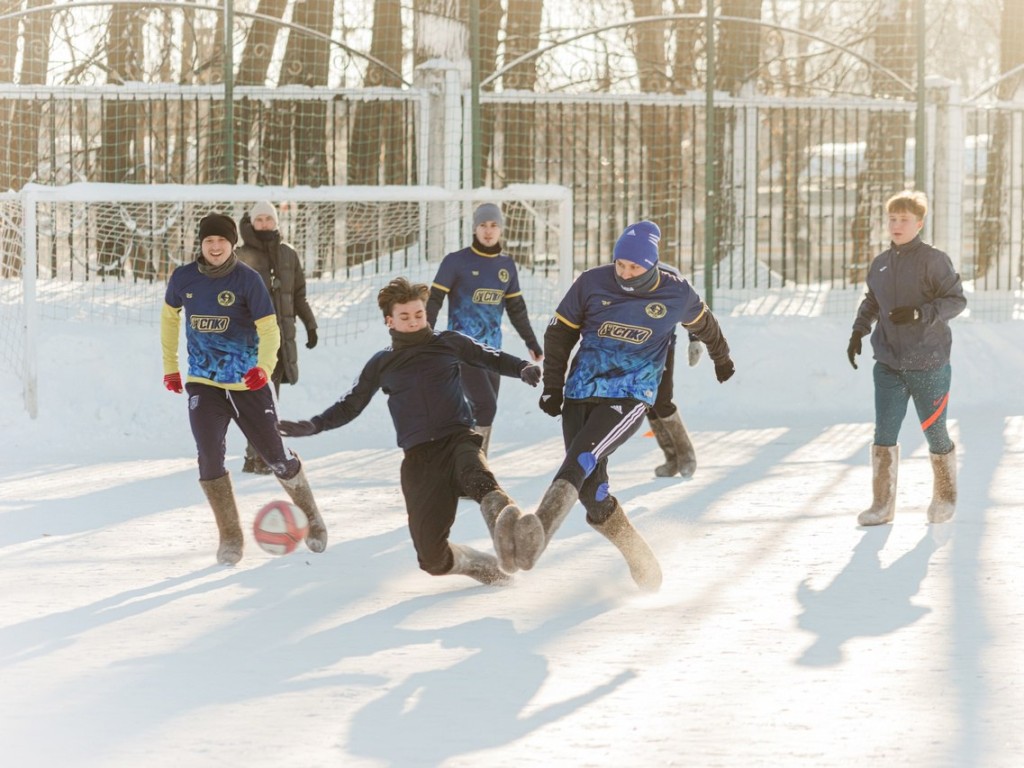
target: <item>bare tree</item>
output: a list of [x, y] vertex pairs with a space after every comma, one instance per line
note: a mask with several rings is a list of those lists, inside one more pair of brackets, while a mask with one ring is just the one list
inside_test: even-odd
[[[858, 174], [856, 209], [851, 227], [853, 264], [857, 270], [853, 276], [856, 281], [863, 276], [876, 250], [875, 225], [880, 219], [880, 209], [886, 198], [904, 188], [906, 181], [904, 163], [909, 120], [906, 113], [887, 110], [871, 110], [867, 119], [868, 123], [863, 170]], [[873, 59], [909, 83], [913, 78], [914, 57], [912, 6], [911, 0], [882, 0], [872, 31]], [[906, 89], [878, 67], [871, 67], [870, 76], [873, 97], [903, 98], [907, 96]]]
[[[248, 30], [236, 77], [236, 83], [241, 86], [260, 86], [266, 83], [269, 68], [281, 25], [269, 20], [255, 19]], [[235, 113], [235, 124], [233, 129], [235, 162], [243, 178], [248, 179], [252, 174], [249, 169], [249, 150], [253, 120], [259, 104], [246, 98], [239, 100]], [[256, 9], [256, 15], [281, 20], [288, 0], [260, 0]], [[257, 168], [253, 171], [258, 178], [261, 169]]]
[[[1006, 195], [1005, 183], [1011, 156], [1012, 114], [1007, 109], [996, 112], [987, 154], [986, 175], [980, 219], [977, 224], [976, 277], [984, 277], [994, 270], [998, 282], [998, 268], [1003, 242]], [[1000, 31], [1000, 72], [1006, 74], [1024, 64], [1024, 0], [1003, 0]], [[1024, 72], [1004, 79], [995, 90], [1000, 101], [1008, 101], [1024, 91]], [[1021, 254], [1022, 268], [1017, 274], [1024, 274], [1024, 254]]]
[[[146, 171], [143, 161], [143, 148], [136, 143], [136, 131], [138, 127], [138, 105], [133, 99], [109, 98], [103, 100], [101, 141], [99, 159], [101, 182], [146, 182]], [[127, 82], [141, 80], [141, 62], [143, 58], [142, 24], [143, 20], [141, 7], [134, 4], [112, 6], [106, 42], [108, 84], [121, 85]], [[98, 242], [98, 270], [101, 275], [121, 275], [122, 261], [136, 257], [130, 251], [133, 246], [128, 233], [121, 228], [112, 226], [114, 211], [102, 206], [99, 214], [108, 220], [108, 226], [102, 227]]]

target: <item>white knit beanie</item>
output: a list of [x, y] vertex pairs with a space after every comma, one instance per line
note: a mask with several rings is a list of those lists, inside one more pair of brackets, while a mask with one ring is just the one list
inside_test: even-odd
[[278, 226], [278, 217], [276, 208], [270, 202], [264, 201], [260, 201], [253, 205], [249, 213], [251, 220], [255, 220], [256, 216], [265, 215], [270, 216], [273, 220], [276, 229]]

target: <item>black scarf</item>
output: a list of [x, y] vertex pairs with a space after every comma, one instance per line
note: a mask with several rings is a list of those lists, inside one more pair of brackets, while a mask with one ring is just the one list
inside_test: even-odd
[[392, 339], [392, 347], [397, 350], [423, 344], [430, 340], [433, 336], [433, 329], [428, 325], [418, 331], [410, 332], [400, 332], [393, 329], [388, 329]]
[[232, 252], [226, 261], [220, 265], [215, 267], [209, 264], [206, 260], [204, 256], [200, 255], [197, 260], [200, 273], [210, 278], [219, 278], [230, 274], [237, 265], [238, 261], [236, 254]]
[[481, 255], [492, 256], [499, 255], [502, 251], [502, 246], [500, 240], [492, 246], [483, 245], [474, 235], [472, 243], [472, 249], [477, 253]]
[[649, 269], [645, 272], [631, 279], [622, 279], [616, 271], [615, 278], [617, 283], [625, 292], [641, 294], [649, 292], [656, 286], [659, 276], [657, 266]]

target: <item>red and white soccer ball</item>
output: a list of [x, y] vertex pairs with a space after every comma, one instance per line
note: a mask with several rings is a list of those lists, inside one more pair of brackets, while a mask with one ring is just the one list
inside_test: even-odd
[[265, 551], [274, 555], [282, 555], [290, 553], [302, 542], [308, 533], [309, 523], [307, 516], [301, 509], [289, 502], [281, 500], [275, 500], [264, 505], [258, 512], [254, 521], [254, 537], [259, 546]]

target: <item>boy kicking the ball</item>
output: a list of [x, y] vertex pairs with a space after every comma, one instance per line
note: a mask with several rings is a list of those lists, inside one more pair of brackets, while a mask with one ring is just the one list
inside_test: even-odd
[[[460, 363], [471, 364], [537, 386], [542, 375], [539, 366], [487, 346], [455, 331], [435, 332], [427, 322], [426, 304], [430, 287], [397, 277], [378, 293], [378, 303], [392, 339], [391, 345], [374, 355], [364, 367], [351, 390], [321, 414], [304, 421], [280, 421], [280, 434], [291, 437], [312, 435], [347, 424], [363, 411], [379, 388], [386, 393], [398, 443], [405, 453], [401, 468], [401, 486], [406, 505], [409, 529], [421, 569], [433, 575], [464, 574], [485, 584], [503, 585], [511, 582], [507, 573], [516, 570], [511, 542], [519, 510], [495, 480], [481, 449], [482, 437], [473, 430], [474, 420], [462, 388]], [[448, 540], [460, 497], [463, 493], [478, 502], [500, 559]]]
[[[266, 386], [276, 363], [280, 336], [273, 304], [267, 289], [257, 271], [239, 261], [233, 250], [239, 236], [233, 218], [212, 212], [199, 221], [200, 253], [196, 261], [176, 268], [168, 283], [161, 320], [161, 336], [165, 387], [173, 393], [187, 392], [190, 424], [197, 447], [200, 484], [214, 512], [220, 536], [217, 559], [221, 564], [235, 565], [242, 557], [243, 537], [229, 473], [225, 467], [226, 433], [231, 420], [236, 422], [295, 503], [310, 519], [306, 543], [312, 552], [323, 552], [327, 543], [327, 532], [298, 457], [286, 450], [276, 427], [277, 418], [273, 390]], [[189, 371], [183, 385], [177, 355], [182, 309], [185, 313]]]

